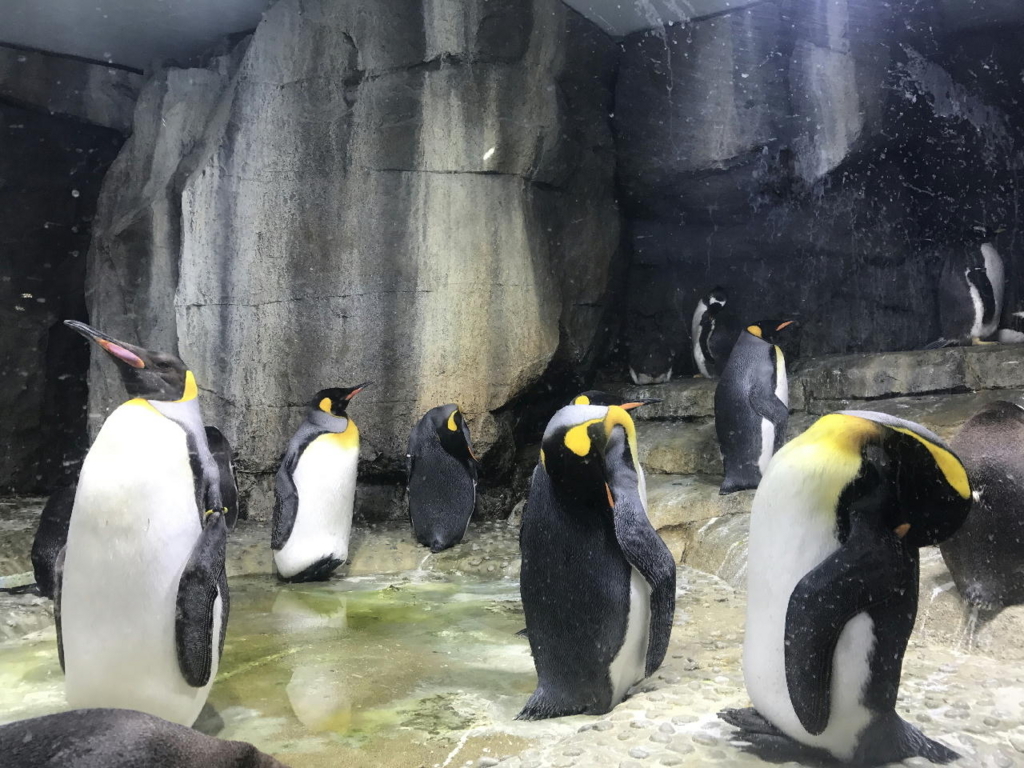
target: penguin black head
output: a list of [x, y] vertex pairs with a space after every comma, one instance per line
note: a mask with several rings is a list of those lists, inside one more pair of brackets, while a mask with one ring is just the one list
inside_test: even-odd
[[134, 398], [168, 402], [192, 400], [197, 396], [198, 391], [194, 376], [181, 359], [174, 354], [149, 350], [117, 340], [79, 321], [65, 320], [64, 324], [94, 342], [115, 360], [128, 394]]
[[348, 406], [352, 398], [362, 390], [374, 382], [365, 382], [352, 388], [331, 388], [320, 390], [313, 398], [310, 404], [311, 409], [323, 412], [336, 417], [344, 417]]
[[718, 313], [725, 305], [727, 301], [727, 292], [721, 287], [716, 285], [704, 298], [704, 302], [707, 307], [707, 312], [713, 315]]
[[479, 463], [473, 453], [469, 429], [463, 414], [457, 404], [447, 404], [433, 408], [425, 415], [433, 427], [442, 446], [448, 454], [465, 463]]
[[616, 405], [604, 406], [575, 404], [561, 408], [548, 423], [542, 442], [540, 460], [558, 495], [586, 508], [595, 507], [614, 506], [610, 498], [605, 460], [611, 434], [616, 427], [621, 427], [626, 435], [624, 450], [629, 452], [628, 461], [636, 467], [637, 455], [635, 425], [626, 410]]
[[769, 320], [756, 322], [746, 327], [746, 332], [771, 344], [779, 344], [781, 338], [792, 333], [797, 329], [799, 322], [797, 318], [790, 316]]
[[660, 398], [644, 398], [628, 399], [618, 395], [597, 390], [589, 390], [578, 395], [571, 400], [569, 405], [582, 405], [607, 406], [616, 405], [627, 411], [645, 405], [662, 402]]

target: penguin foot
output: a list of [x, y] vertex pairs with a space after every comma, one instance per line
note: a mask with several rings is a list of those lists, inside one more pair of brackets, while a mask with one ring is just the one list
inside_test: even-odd
[[994, 345], [1000, 343], [997, 341], [986, 341], [979, 338], [972, 337], [971, 344], [976, 346], [989, 345]]
[[852, 762], [858, 765], [875, 766], [902, 761], [911, 757], [922, 757], [936, 764], [946, 764], [961, 757], [958, 753], [940, 743], [925, 736], [920, 730], [903, 720], [894, 712], [890, 712], [877, 718], [864, 730], [859, 738], [860, 745], [854, 755]]
[[345, 562], [340, 559], [332, 557], [326, 557], [317, 561], [302, 571], [290, 577], [286, 578], [279, 576], [281, 580], [287, 583], [298, 583], [327, 580], [336, 569]]
[[744, 490], [754, 489], [757, 487], [758, 483], [751, 484], [747, 482], [725, 479], [719, 489], [719, 495], [726, 495]]
[[790, 738], [768, 721], [754, 708], [723, 710], [717, 714], [724, 722], [737, 728], [741, 731], [731, 739], [730, 743], [742, 750], [772, 763], [798, 762], [804, 765], [821, 767], [837, 765], [835, 758], [827, 752], [804, 745]]
[[583, 714], [604, 714], [609, 710], [579, 702], [569, 702], [551, 698], [539, 687], [531, 697], [515, 719], [520, 720], [537, 720]]

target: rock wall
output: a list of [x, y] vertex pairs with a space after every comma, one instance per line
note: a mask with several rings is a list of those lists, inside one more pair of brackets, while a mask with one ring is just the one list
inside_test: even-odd
[[[997, 242], [1013, 269], [1020, 256], [1016, 241], [1016, 177], [1024, 144], [1010, 91], [1023, 69], [1010, 41], [984, 24], [982, 33], [934, 0], [876, 3], [843, 0], [770, 0], [714, 17], [629, 35], [624, 41], [614, 120], [622, 195], [633, 259], [630, 272], [629, 363], [638, 373], [660, 375], [675, 361], [676, 373], [691, 372], [688, 321], [700, 296], [715, 285], [726, 286], [731, 300], [723, 320], [736, 326], [784, 312], [800, 312], [804, 320], [804, 353], [815, 354], [916, 348], [937, 337], [936, 281], [944, 249], [963, 247], [976, 223], [1008, 228]], [[1024, 14], [1001, 7], [1006, 23], [1024, 29]]]
[[[558, 1], [356, 0], [281, 0], [265, 16], [253, 37], [202, 69], [161, 71], [145, 85], [135, 116], [135, 132], [106, 179], [90, 259], [89, 314], [97, 326], [136, 343], [177, 349], [198, 375], [207, 420], [220, 426], [240, 452], [238, 466], [256, 516], [267, 513], [276, 462], [312, 394], [319, 388], [375, 381], [351, 406], [363, 437], [364, 477], [397, 478], [410, 426], [426, 409], [453, 400], [467, 413], [477, 446], [497, 472], [508, 458], [510, 415], [495, 413], [536, 384], [554, 361], [580, 372], [593, 366], [607, 334], [605, 317], [620, 239], [609, 115], [616, 50], [610, 38]], [[105, 361], [92, 361], [90, 416], [97, 425], [122, 394]]]

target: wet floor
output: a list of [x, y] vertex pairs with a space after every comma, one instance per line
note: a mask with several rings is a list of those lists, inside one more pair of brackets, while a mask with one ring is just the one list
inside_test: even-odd
[[[610, 715], [524, 723], [513, 720], [536, 683], [527, 642], [514, 634], [524, 626], [516, 581], [515, 533], [497, 524], [474, 526], [462, 547], [431, 557], [413, 545], [405, 529], [381, 529], [365, 540], [363, 556], [413, 564], [406, 571], [385, 576], [351, 575], [318, 585], [279, 585], [269, 574], [233, 577], [231, 619], [221, 668], [199, 728], [223, 737], [249, 741], [295, 768], [376, 766], [406, 768], [504, 764], [513, 767], [754, 765], [760, 762], [729, 744], [729, 729], [714, 718], [719, 708], [747, 705], [740, 667], [744, 597], [720, 579], [686, 567], [680, 568], [678, 610], [669, 654], [662, 669]], [[1024, 764], [1024, 667], [936, 644], [928, 630], [916, 635], [907, 654], [899, 711], [927, 733], [966, 755], [962, 765], [1011, 767]], [[38, 612], [44, 627], [0, 644], [0, 720], [6, 721], [63, 710], [63, 685], [45, 605], [34, 606], [26, 595], [24, 610]]]

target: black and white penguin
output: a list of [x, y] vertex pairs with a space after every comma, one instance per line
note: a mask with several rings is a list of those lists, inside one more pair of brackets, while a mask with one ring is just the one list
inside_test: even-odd
[[[111, 707], [136, 709], [190, 726], [204, 705], [217, 671], [228, 617], [228, 593], [224, 565], [227, 530], [223, 514], [218, 466], [209, 450], [198, 403], [196, 379], [177, 356], [126, 344], [77, 321], [64, 322], [100, 347], [116, 361], [130, 399], [108, 416], [85, 458], [80, 474], [63, 556], [58, 559], [55, 601], [58, 647], [65, 672], [67, 701], [71, 707]], [[199, 468], [199, 507], [192, 462]]]
[[184, 768], [287, 768], [283, 764], [246, 742], [222, 740], [142, 712], [123, 709], [80, 709], [15, 722], [0, 726], [0, 750], [5, 768]]
[[233, 530], [239, 516], [239, 501], [235, 471], [233, 461], [233, 451], [229, 442], [220, 430], [212, 426], [206, 426], [205, 430], [210, 451], [218, 466], [219, 471], [221, 498], [225, 513], [225, 518], [228, 529]]
[[437, 553], [458, 544], [464, 536], [475, 507], [478, 463], [473, 453], [468, 425], [457, 405], [447, 404], [430, 409], [411, 431], [407, 453], [407, 486], [410, 519], [417, 542]]
[[903, 656], [914, 624], [918, 602], [919, 547], [937, 544], [953, 534], [969, 513], [971, 490], [966, 471], [956, 455], [936, 436], [917, 424], [875, 412], [850, 411], [826, 415], [779, 451], [768, 466], [753, 501], [749, 537], [747, 607], [743, 663], [745, 684], [754, 708], [722, 712], [723, 719], [743, 730], [736, 739], [767, 760], [780, 761], [822, 756], [865, 767], [897, 762], [916, 755], [944, 764], [959, 755], [929, 739], [895, 713]]
[[359, 449], [359, 430], [346, 411], [352, 398], [372, 382], [366, 382], [355, 387], [326, 389], [317, 393], [311, 401], [305, 419], [289, 442], [276, 477], [272, 538], [275, 565], [280, 579], [296, 582], [324, 580], [348, 558], [356, 486]]
[[997, 340], [1001, 343], [1010, 343], [1015, 344], [1024, 343], [1024, 310], [1010, 313], [1007, 323], [997, 331]]
[[56, 565], [60, 554], [66, 543], [77, 487], [75, 483], [53, 491], [41, 511], [39, 523], [34, 537], [31, 555], [35, 580], [40, 595], [53, 599], [55, 590]]
[[788, 422], [788, 382], [785, 357], [781, 348], [776, 342], [778, 335], [793, 327], [796, 321], [787, 320], [782, 322], [763, 322], [750, 325], [739, 335], [715, 391], [714, 404], [716, 430], [724, 467], [724, 478], [719, 493], [724, 494], [757, 487], [763, 472], [772, 456], [785, 442]]
[[984, 228], [978, 228], [978, 240], [982, 241], [959, 246], [950, 251], [944, 261], [939, 282], [939, 310], [941, 339], [928, 345], [932, 348], [957, 344], [975, 344], [996, 333], [1001, 316], [1005, 283], [1003, 261], [993, 242], [994, 234]]
[[620, 395], [599, 390], [588, 390], [572, 398], [568, 405], [618, 406], [628, 411], [644, 405], [655, 404], [663, 401], [659, 398], [627, 398]]
[[1024, 603], [1024, 410], [1018, 404], [997, 400], [987, 405], [965, 423], [952, 442], [952, 446], [964, 463], [974, 489], [974, 501], [971, 513], [957, 533], [940, 545], [942, 555], [964, 600], [971, 605], [988, 610]]
[[719, 345], [715, 342], [716, 318], [727, 302], [726, 292], [720, 287], [716, 287], [706, 294], [698, 303], [693, 315], [691, 326], [691, 341], [694, 361], [700, 375], [706, 378], [716, 378], [725, 363], [725, 358], [720, 359]]
[[547, 426], [523, 517], [520, 538], [522, 559], [520, 586], [527, 632], [538, 677], [537, 688], [517, 718], [538, 719], [570, 715], [606, 713], [621, 701], [630, 688], [660, 667], [667, 649], [675, 607], [675, 562], [651, 524], [639, 490], [636, 433], [628, 412], [617, 406], [571, 405], [558, 410]]

